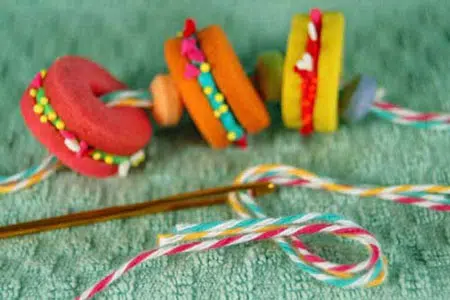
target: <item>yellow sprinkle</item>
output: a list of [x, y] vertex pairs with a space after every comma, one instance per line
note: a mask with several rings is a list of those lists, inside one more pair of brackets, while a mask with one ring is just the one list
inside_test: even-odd
[[224, 97], [223, 94], [219, 93], [216, 93], [214, 97], [215, 100], [220, 103], [224, 101]]
[[208, 86], [204, 88], [204, 93], [207, 95], [211, 95], [213, 91], [213, 88], [210, 86]]
[[229, 109], [227, 105], [224, 104], [220, 106], [219, 109], [221, 113], [224, 113], [228, 111]]
[[33, 88], [29, 90], [29, 95], [34, 98], [35, 98], [37, 94], [37, 90]]
[[229, 132], [227, 135], [228, 140], [231, 141], [235, 141], [237, 137], [236, 133], [234, 132]]
[[210, 65], [207, 63], [205, 62], [201, 64], [200, 67], [201, 72], [206, 73], [210, 71]]
[[52, 111], [47, 114], [48, 120], [52, 121], [56, 120], [57, 116], [58, 115], [54, 112]]
[[38, 104], [37, 104], [33, 106], [33, 111], [37, 114], [42, 114], [44, 110], [44, 107], [42, 105]]
[[113, 157], [109, 155], [107, 155], [104, 159], [104, 161], [108, 164], [112, 164], [113, 162]]
[[136, 167], [145, 160], [145, 156], [142, 156], [141, 158], [132, 162], [132, 166], [135, 167]]
[[48, 104], [48, 98], [46, 97], [42, 97], [39, 99], [39, 103], [42, 105], [44, 105]]
[[45, 69], [42, 69], [40, 72], [41, 77], [44, 78], [46, 76], [47, 72]]
[[55, 125], [58, 130], [63, 130], [65, 127], [65, 123], [63, 121], [59, 120], [58, 120]]
[[217, 118], [219, 118], [221, 116], [221, 112], [219, 110], [215, 110], [214, 112], [214, 116]]
[[101, 158], [101, 153], [97, 152], [95, 152], [92, 156], [93, 159], [96, 160], [100, 160]]
[[48, 120], [47, 116], [43, 115], [40, 117], [40, 122], [43, 123], [47, 123], [48, 121]]

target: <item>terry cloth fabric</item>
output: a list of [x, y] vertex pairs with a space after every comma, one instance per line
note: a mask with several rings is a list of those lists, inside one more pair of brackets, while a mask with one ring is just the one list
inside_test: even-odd
[[[282, 163], [296, 166], [349, 183], [393, 184], [410, 183], [450, 183], [448, 132], [433, 132], [395, 125], [372, 116], [354, 126], [341, 126], [335, 134], [318, 134], [302, 141], [296, 130], [288, 130], [282, 126], [278, 104], [270, 104], [273, 121], [271, 128], [250, 139], [251, 152], [232, 148], [218, 152], [210, 149], [187, 118], [177, 128], [157, 129], [153, 141], [146, 149], [148, 157], [142, 169], [133, 171], [127, 179], [94, 180], [68, 171], [62, 171], [30, 189], [14, 194], [0, 196], [0, 221], [2, 225], [113, 205], [137, 202], [185, 191], [231, 183], [235, 176], [248, 167], [263, 163]], [[146, 88], [154, 75], [164, 70], [163, 42], [181, 28], [186, 17], [195, 17], [201, 27], [216, 23], [222, 26], [247, 70], [252, 71], [258, 52], [275, 48], [284, 51], [292, 13], [309, 12], [311, 1], [266, 1], [264, 5], [257, 5], [252, 1], [213, 1], [207, 0], [165, 1], [68, 1], [2, 0], [0, 12], [0, 37], [3, 43], [0, 53], [0, 158], [0, 172], [6, 176], [39, 162], [46, 153], [27, 130], [20, 115], [19, 100], [36, 71], [52, 63], [56, 57], [66, 54], [84, 55], [103, 65], [131, 88]], [[330, 212], [342, 214], [375, 234], [389, 260], [389, 279], [384, 285], [371, 289], [345, 290], [329, 287], [298, 271], [273, 242], [264, 242], [231, 247], [223, 250], [183, 255], [151, 261], [129, 273], [103, 292], [96, 299], [367, 299], [445, 299], [450, 292], [448, 277], [450, 267], [450, 215], [373, 199], [360, 199], [326, 192], [297, 189], [283, 189], [278, 193], [257, 200], [272, 217], [301, 212]], [[347, 20], [345, 50], [344, 77], [348, 80], [359, 72], [373, 75], [387, 90], [390, 102], [418, 110], [450, 112], [450, 20], [447, 16], [450, 2], [440, 0], [364, 1], [342, 0], [322, 0], [321, 9], [342, 10]], [[227, 205], [154, 215], [0, 241], [0, 299], [71, 299], [102, 277], [142, 250], [155, 246], [157, 233], [167, 232], [176, 224], [229, 219], [235, 217]], [[314, 237], [313, 248], [325, 257], [341, 262], [359, 261], [365, 252], [331, 238]]]

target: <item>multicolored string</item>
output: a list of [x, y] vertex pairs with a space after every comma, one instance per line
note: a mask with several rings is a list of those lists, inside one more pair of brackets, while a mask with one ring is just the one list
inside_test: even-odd
[[[381, 284], [387, 276], [387, 265], [378, 242], [372, 234], [353, 222], [335, 214], [327, 214], [309, 213], [277, 218], [268, 218], [254, 200], [250, 191], [229, 194], [229, 202], [232, 208], [242, 219], [191, 225], [177, 226], [174, 233], [159, 236], [159, 247], [141, 253], [99, 281], [75, 299], [89, 299], [106, 288], [127, 272], [139, 265], [149, 260], [164, 256], [222, 248], [243, 243], [273, 239], [296, 265], [300, 269], [320, 281], [342, 288], [371, 287]], [[358, 242], [365, 246], [369, 253], [368, 258], [359, 263], [345, 264], [338, 264], [330, 262], [311, 252], [298, 236], [313, 234], [329, 234], [342, 238], [347, 238]], [[273, 166], [260, 166], [247, 170], [236, 179], [236, 183], [244, 183], [264, 181], [271, 176], [269, 181], [282, 186], [294, 186], [291, 181], [293, 174], [288, 168], [284, 172], [272, 173]], [[264, 173], [269, 176], [260, 176]]]
[[383, 187], [379, 186], [339, 184], [336, 180], [319, 176], [306, 170], [284, 165], [261, 165], [247, 170], [244, 174], [244, 179], [248, 176], [253, 181], [263, 181], [286, 186], [300, 186], [312, 189], [319, 189], [349, 195], [363, 197], [374, 197], [403, 204], [409, 204], [439, 211], [450, 211], [450, 186], [427, 184], [429, 185], [403, 185]]
[[[0, 194], [14, 192], [31, 186], [45, 179], [54, 173], [58, 168], [62, 166], [55, 156], [49, 154], [40, 164], [11, 176], [0, 176]], [[152, 103], [149, 92], [144, 90], [124, 90], [110, 93], [100, 98], [107, 103], [105, 104], [110, 107], [119, 106], [137, 107], [146, 108], [151, 108]]]
[[420, 129], [446, 130], [450, 130], [450, 114], [432, 113], [425, 113], [413, 111], [393, 104], [385, 101], [381, 100], [384, 96], [385, 93], [383, 89], [380, 89], [377, 94], [376, 100], [375, 100], [371, 109], [371, 112], [375, 114], [379, 117], [395, 123], [414, 127]]

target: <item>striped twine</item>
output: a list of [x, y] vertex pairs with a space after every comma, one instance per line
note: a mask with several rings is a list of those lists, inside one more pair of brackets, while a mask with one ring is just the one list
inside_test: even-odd
[[450, 186], [436, 185], [401, 185], [384, 187], [365, 185], [354, 185], [340, 184], [335, 180], [328, 178], [321, 177], [308, 171], [290, 166], [280, 165], [261, 165], [253, 168], [249, 169], [242, 175], [244, 179], [248, 177], [252, 180], [267, 182], [271, 182], [278, 185], [291, 186], [300, 186], [312, 189], [319, 189], [349, 195], [363, 197], [376, 197], [380, 199], [405, 204], [413, 205], [438, 211], [450, 211], [450, 200], [447, 195], [450, 195]]
[[371, 111], [379, 117], [390, 121], [397, 124], [411, 126], [420, 129], [446, 130], [450, 129], [450, 114], [432, 113], [426, 113], [418, 112], [401, 107], [385, 101], [381, 100], [384, 96], [385, 93], [383, 89], [379, 89], [375, 100], [371, 109]]
[[[196, 252], [226, 247], [238, 244], [269, 239], [274, 240], [295, 264], [300, 269], [318, 280], [334, 286], [345, 288], [368, 287], [376, 286], [382, 283], [387, 275], [387, 265], [378, 242], [372, 234], [353, 222], [335, 214], [308, 213], [278, 218], [270, 218], [266, 216], [248, 191], [229, 194], [229, 203], [233, 209], [242, 219], [191, 225], [178, 225], [173, 233], [160, 235], [158, 248], [142, 252], [83, 292], [77, 299], [89, 299], [106, 288], [127, 272], [148, 260], [160, 257], [190, 252]], [[369, 252], [368, 258], [359, 263], [345, 264], [338, 264], [328, 261], [309, 251], [305, 244], [300, 240], [299, 235], [329, 234], [361, 243]], [[247, 170], [236, 179], [236, 183], [267, 181], [268, 176], [262, 176], [261, 172], [270, 173], [270, 182], [280, 185], [291, 185], [291, 174], [284, 172], [279, 172], [276, 176], [268, 166], [260, 166]], [[278, 171], [286, 170], [283, 165]]]
[[[49, 155], [38, 165], [34, 166], [16, 174], [11, 176], [0, 176], [0, 194], [12, 193], [31, 186], [42, 181], [52, 175], [56, 170], [62, 166], [55, 156]], [[116, 91], [105, 95], [100, 98], [105, 101], [107, 106], [112, 107], [122, 106], [133, 107], [148, 108], [152, 106], [152, 101], [150, 100], [150, 94], [144, 90], [125, 90], [121, 91]]]

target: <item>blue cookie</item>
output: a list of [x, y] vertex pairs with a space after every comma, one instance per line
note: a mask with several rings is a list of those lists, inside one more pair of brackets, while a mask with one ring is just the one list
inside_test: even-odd
[[375, 79], [366, 75], [359, 75], [343, 88], [340, 93], [339, 106], [339, 113], [341, 118], [347, 123], [356, 123], [365, 117], [370, 111], [373, 103], [376, 97], [377, 83]]

